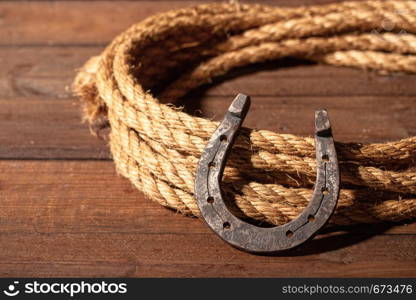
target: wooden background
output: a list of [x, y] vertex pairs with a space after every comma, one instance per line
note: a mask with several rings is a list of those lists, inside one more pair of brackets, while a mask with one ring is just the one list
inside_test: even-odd
[[[154, 13], [203, 2], [197, 1], [1, 1], [0, 9], [0, 276], [81, 276], [212, 277], [287, 276], [312, 277], [395, 276], [399, 277], [416, 276], [416, 223], [389, 225], [347, 227], [335, 232], [328, 232], [287, 256], [265, 257], [243, 253], [225, 244], [199, 220], [179, 215], [148, 200], [125, 179], [117, 176], [105, 142], [91, 136], [86, 125], [81, 123], [80, 104], [71, 94], [69, 87], [77, 70], [90, 56], [98, 54], [109, 41], [130, 25]], [[252, 95], [253, 103], [246, 125], [304, 135], [312, 135], [314, 109], [322, 107], [329, 109], [336, 139], [340, 141], [357, 141], [368, 142], [394, 140], [416, 134], [416, 76], [400, 74], [381, 76], [373, 72], [316, 65], [303, 65], [291, 60], [240, 70], [212, 87], [195, 92], [185, 100], [189, 112], [201, 111], [204, 116], [219, 119], [237, 92]], [[326, 3], [330, 1], [287, 0], [283, 1], [255, 1], [276, 5], [296, 5], [308, 3]]]

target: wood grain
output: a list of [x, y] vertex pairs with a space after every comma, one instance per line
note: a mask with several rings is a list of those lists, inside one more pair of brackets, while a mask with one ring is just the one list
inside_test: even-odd
[[[77, 69], [91, 56], [99, 54], [111, 39], [132, 24], [154, 13], [204, 2], [183, 0], [176, 1], [1, 1], [0, 7], [0, 162], [0, 277], [39, 276], [55, 276], [226, 277], [274, 276], [321, 277], [416, 277], [416, 223], [393, 225], [357, 226], [330, 230], [288, 256], [274, 257], [253, 256], [231, 248], [216, 237], [200, 220], [183, 216], [146, 199], [125, 179], [116, 175], [106, 141], [91, 137], [87, 124], [82, 123], [80, 102], [71, 94], [70, 86]], [[313, 130], [313, 111], [324, 106], [329, 110], [335, 138], [340, 141], [378, 142], [404, 138], [416, 134], [415, 75], [398, 74], [382, 76], [372, 72], [302, 63], [288, 59], [282, 61], [240, 69], [208, 86], [192, 93], [179, 103], [190, 113], [220, 120], [236, 92], [251, 94], [253, 103], [245, 125], [287, 133], [311, 135]], [[313, 4], [305, 0], [279, 1], [243, 1], [283, 5]], [[328, 3], [332, 0], [314, 0], [313, 3]]]
[[[350, 68], [341, 68], [312, 64], [307, 65], [299, 61], [286, 59], [278, 62], [262, 64], [236, 70], [225, 77], [215, 80], [216, 84], [205, 90], [205, 95], [216, 96], [232, 96], [241, 91], [253, 96], [294, 96], [311, 97], [320, 96], [324, 97], [345, 95], [352, 96], [411, 96], [416, 94], [416, 87], [413, 83], [416, 79], [416, 75], [395, 74], [381, 76], [374, 72], [367, 72]], [[72, 98], [72, 93], [70, 88], [76, 72], [91, 56], [100, 54], [104, 47], [56, 46], [58, 47], [37, 46], [35, 47], [16, 47], [0, 48], [0, 63], [2, 67], [0, 71], [0, 99], [9, 99], [21, 97], [63, 99]]]
[[[380, 97], [284, 97], [253, 96], [253, 104], [244, 124], [247, 126], [306, 136], [312, 136], [314, 111], [322, 107], [328, 109], [334, 130], [334, 135], [338, 141], [379, 142], [404, 138], [416, 134], [416, 126], [414, 119], [416, 112], [414, 97]], [[106, 159], [110, 157], [106, 142], [93, 137], [90, 133], [87, 125], [81, 122], [81, 106], [77, 99], [62, 100], [17, 98], [13, 100], [0, 100], [0, 117], [1, 121], [0, 142], [0, 157], [14, 159]], [[220, 120], [228, 107], [234, 96], [201, 96], [197, 98], [190, 97], [183, 102], [188, 112], [214, 119]], [[368, 118], [367, 112], [371, 112], [372, 117]]]
[[[1, 193], [0, 210], [0, 244], [5, 245], [0, 252], [0, 276], [107, 276], [200, 276], [204, 277], [221, 276], [258, 276], [262, 277], [287, 276], [414, 276], [416, 236], [405, 231], [389, 231], [385, 228], [350, 229], [351, 232], [339, 231], [323, 235], [287, 256], [279, 257], [266, 257], [250, 255], [229, 247], [216, 236], [199, 220], [178, 215], [145, 199], [124, 179], [117, 177], [111, 162], [75, 161], [0, 161], [0, 189]], [[386, 229], [388, 234], [379, 234]]]
[[[200, 4], [205, 1], [185, 1], [135, 1], [44, 1], [31, 1], [27, 2], [1, 1], [0, 6], [0, 20], [2, 24], [0, 45], [17, 45], [26, 46], [44, 44], [50, 45], [87, 44], [103, 44], [108, 42], [121, 32], [133, 24], [140, 21], [149, 16], [159, 12]], [[312, 4], [309, 0], [288, 0], [282, 1], [262, 0], [258, 1], [250, 0], [243, 3], [255, 3], [286, 6], [292, 6]], [[330, 3], [332, 0], [314, 0], [314, 3]], [[219, 0], [212, 2], [223, 2]]]

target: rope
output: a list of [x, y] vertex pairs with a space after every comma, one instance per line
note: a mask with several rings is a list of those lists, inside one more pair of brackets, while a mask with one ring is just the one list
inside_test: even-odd
[[[200, 216], [193, 193], [196, 166], [205, 145], [219, 123], [186, 114], [179, 109], [168, 104], [185, 95], [191, 90], [227, 73], [231, 69], [255, 63], [279, 59], [290, 56], [333, 65], [356, 67], [387, 72], [395, 71], [416, 73], [416, 3], [412, 1], [366, 1], [291, 8], [236, 4], [209, 4], [167, 12], [149, 18], [135, 25], [117, 37], [99, 56], [91, 58], [80, 71], [74, 82], [74, 90], [83, 99], [85, 106], [84, 115], [95, 130], [110, 125], [110, 146], [118, 172], [127, 178], [150, 199], [188, 215]], [[308, 204], [316, 174], [314, 142], [311, 138], [247, 128], [242, 128], [226, 167], [222, 187], [227, 199], [234, 204], [236, 215], [278, 225], [294, 219]], [[401, 221], [416, 217], [416, 136], [397, 141], [364, 145], [356, 143], [336, 143], [340, 163], [342, 187], [336, 212], [330, 221], [335, 224], [367, 223], [385, 221]], [[381, 26], [387, 20], [395, 25], [393, 29]]]

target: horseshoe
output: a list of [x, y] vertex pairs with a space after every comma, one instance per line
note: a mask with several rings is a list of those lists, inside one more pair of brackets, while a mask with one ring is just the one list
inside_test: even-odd
[[300, 245], [313, 237], [327, 222], [333, 213], [338, 200], [340, 180], [338, 162], [327, 111], [319, 110], [315, 112], [315, 139], [317, 170], [317, 176], [312, 197], [307, 207], [297, 218], [281, 226], [266, 228], [253, 225], [243, 221], [232, 214], [225, 204], [220, 186], [227, 158], [230, 152], [238, 131], [248, 111], [250, 104], [250, 97], [239, 93], [229, 108], [223, 120], [210, 139], [205, 148], [198, 164], [195, 182], [195, 193], [198, 205], [203, 218], [209, 227], [225, 241], [235, 247], [248, 252], [268, 254], [289, 250]]

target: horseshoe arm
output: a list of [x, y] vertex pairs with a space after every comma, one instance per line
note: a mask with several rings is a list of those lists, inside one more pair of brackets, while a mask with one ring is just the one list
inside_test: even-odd
[[293, 248], [312, 238], [327, 222], [331, 216], [336, 206], [339, 192], [339, 174], [338, 163], [327, 112], [321, 109], [315, 113], [315, 134], [317, 177], [312, 198], [303, 212], [295, 219], [281, 226], [269, 228], [263, 228], [244, 222], [232, 214], [228, 209], [223, 199], [223, 195], [220, 186], [227, 158], [230, 152], [237, 133], [246, 115], [250, 105], [250, 97], [239, 94], [232, 103], [224, 119], [207, 144], [198, 165], [195, 183], [195, 195], [203, 218], [210, 228], [224, 240], [237, 248], [254, 253], [275, 253]]

